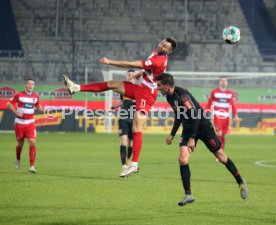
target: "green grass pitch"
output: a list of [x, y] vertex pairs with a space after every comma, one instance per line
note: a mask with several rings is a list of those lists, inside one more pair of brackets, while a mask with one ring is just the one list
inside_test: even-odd
[[[6, 225], [27, 224], [77, 225], [82, 224], [105, 225], [176, 225], [180, 224], [195, 225], [212, 225], [216, 224], [239, 225], [255, 225], [276, 224], [276, 136], [227, 136], [226, 152], [235, 163], [243, 177], [247, 180], [250, 191], [249, 199], [245, 200], [240, 199], [238, 186], [223, 165], [217, 163], [213, 157], [200, 142], [191, 159], [190, 164], [192, 175], [192, 188], [196, 201], [192, 204], [180, 208], [177, 203], [183, 196], [178, 163], [178, 144], [176, 139], [171, 146], [165, 145], [165, 135], [144, 135], [144, 142], [140, 160], [140, 173], [123, 179], [118, 177], [121, 168], [119, 157], [119, 141], [117, 135], [70, 133], [65, 134], [51, 133], [47, 134], [39, 133], [37, 144], [37, 157], [36, 166], [38, 174], [28, 174], [28, 146], [24, 147], [20, 171], [15, 171], [14, 167], [15, 149], [15, 139], [14, 134], [0, 134], [0, 224]], [[255, 161], [265, 160], [261, 166], [255, 165]]]

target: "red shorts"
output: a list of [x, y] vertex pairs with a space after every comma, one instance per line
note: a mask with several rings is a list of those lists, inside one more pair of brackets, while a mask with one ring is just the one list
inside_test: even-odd
[[152, 89], [142, 84], [137, 85], [129, 82], [124, 82], [125, 96], [126, 96], [132, 99], [136, 100], [136, 111], [142, 111], [146, 113], [148, 113], [155, 102], [157, 97], [158, 91], [157, 89]]
[[22, 142], [24, 139], [25, 138], [29, 139], [32, 138], [36, 139], [36, 128], [35, 123], [25, 124], [20, 124], [16, 123], [15, 126], [15, 132], [16, 138], [18, 142]]
[[220, 118], [222, 117], [218, 118], [217, 116], [214, 116], [214, 124], [216, 131], [216, 132], [221, 131], [223, 135], [227, 134], [229, 131], [229, 118]]

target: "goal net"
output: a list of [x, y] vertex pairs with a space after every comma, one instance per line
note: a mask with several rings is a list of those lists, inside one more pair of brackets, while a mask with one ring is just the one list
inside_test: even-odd
[[[240, 120], [236, 123], [232, 120], [230, 124], [232, 134], [275, 134], [276, 126], [276, 73], [247, 73], [237, 72], [233, 73], [229, 72], [196, 72], [172, 71], [168, 72], [174, 76], [176, 85], [188, 89], [204, 108], [212, 90], [218, 87], [219, 77], [224, 76], [228, 77], [228, 89], [233, 90]], [[168, 133], [171, 128], [173, 121], [173, 113], [167, 103], [165, 98], [159, 93], [158, 98], [148, 119], [145, 131], [151, 133], [160, 133], [164, 132]], [[103, 70], [104, 80], [117, 80], [121, 81], [126, 79], [126, 70], [109, 70], [104, 72]], [[117, 117], [105, 119], [105, 131], [110, 133], [113, 132], [117, 132], [118, 126]], [[119, 98], [119, 95], [111, 91], [108, 91], [105, 96], [105, 105], [107, 111]], [[162, 114], [167, 114], [167, 118], [163, 115]]]

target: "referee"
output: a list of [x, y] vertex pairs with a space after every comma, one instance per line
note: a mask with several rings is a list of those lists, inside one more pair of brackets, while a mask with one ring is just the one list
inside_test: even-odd
[[175, 86], [173, 76], [167, 73], [163, 73], [160, 77], [157, 78], [157, 83], [158, 89], [162, 94], [166, 96], [168, 102], [173, 109], [175, 114], [175, 118], [172, 130], [170, 134], [166, 139], [166, 144], [171, 144], [181, 123], [183, 127], [179, 145], [180, 152], [179, 157], [180, 171], [185, 197], [177, 205], [182, 206], [194, 202], [195, 198], [192, 194], [190, 177], [191, 177], [189, 165], [190, 154], [195, 150], [197, 140], [200, 139], [214, 156], [222, 163], [233, 176], [239, 186], [241, 199], [245, 199], [248, 197], [249, 191], [245, 182], [241, 176], [232, 160], [225, 154], [221, 147], [221, 144], [210, 121], [206, 116], [203, 110], [195, 98], [185, 89]]

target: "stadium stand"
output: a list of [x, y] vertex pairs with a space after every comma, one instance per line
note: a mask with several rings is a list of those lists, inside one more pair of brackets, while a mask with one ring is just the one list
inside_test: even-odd
[[[0, 57], [5, 57], [5, 56], [9, 57], [9, 53], [5, 51], [5, 50], [10, 51], [21, 51], [21, 45], [19, 37], [16, 28], [15, 19], [12, 10], [10, 2], [11, 1], [5, 0], [1, 1], [0, 2], [0, 30], [1, 28], [0, 37], [0, 50], [4, 50], [1, 54]], [[11, 55], [15, 56], [17, 54], [14, 54], [15, 52]]]
[[[56, 1], [52, 0], [39, 1], [33, 0], [10, 0], [23, 50], [18, 57], [0, 58], [0, 79], [5, 81], [22, 80], [25, 76], [30, 75], [43, 82], [54, 83], [61, 80], [59, 74], [68, 73], [76, 80], [83, 81], [85, 66], [88, 65], [92, 71], [89, 77], [90, 81], [102, 80], [101, 72], [102, 67], [98, 62], [99, 58], [104, 55], [120, 59], [128, 59], [135, 60], [147, 57], [157, 41], [166, 36], [174, 36], [181, 47], [170, 59], [169, 70], [194, 71], [219, 71], [276, 72], [275, 52], [270, 53], [270, 61], [264, 60], [262, 52], [256, 42], [245, 15], [244, 9], [241, 5], [239, 0], [229, 1], [210, 0], [206, 1], [200, 0], [185, 1], [179, 0], [154, 0], [150, 1], [122, 0], [76, 0], [68, 1], [60, 0]], [[234, 46], [225, 44], [221, 37], [222, 29], [229, 25], [235, 25], [240, 28], [242, 38], [239, 44]], [[269, 8], [275, 9], [274, 1], [266, 0], [263, 5]]]
[[[276, 31], [273, 24], [272, 20], [265, 4], [262, 0], [255, 0], [254, 2], [246, 0], [240, 0], [240, 3], [242, 7], [245, 16], [254, 36], [259, 49], [261, 53], [265, 60], [268, 58], [266, 56], [276, 55]], [[252, 8], [249, 12], [248, 7]], [[254, 14], [254, 16], [251, 15]]]

